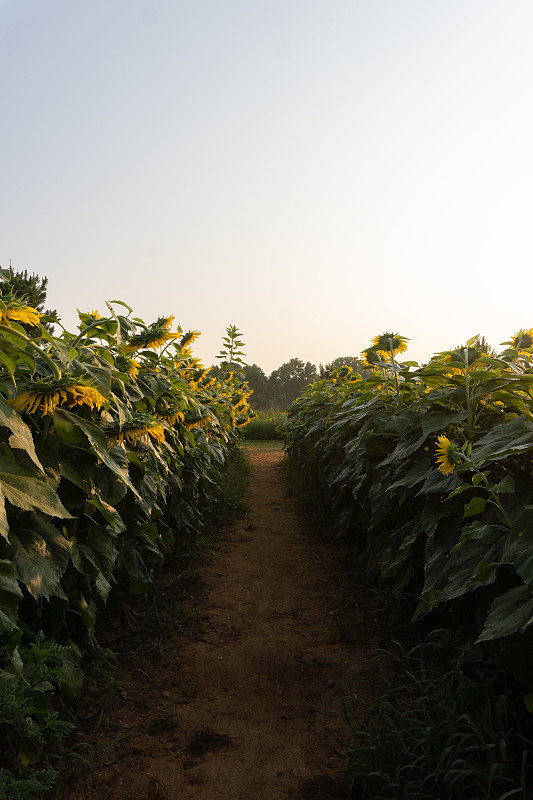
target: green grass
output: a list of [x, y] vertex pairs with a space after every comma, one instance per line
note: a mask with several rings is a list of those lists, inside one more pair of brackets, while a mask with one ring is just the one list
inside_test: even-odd
[[[394, 678], [385, 678], [378, 663], [365, 679], [365, 688], [353, 686], [342, 700], [344, 721], [350, 732], [346, 740], [350, 794], [372, 800], [529, 800], [532, 796], [531, 756], [533, 749], [531, 725], [523, 702], [523, 691], [479, 649], [467, 649], [453, 631], [441, 630], [432, 633], [425, 641], [409, 649], [398, 642], [393, 643], [393, 649], [381, 653], [390, 673], [392, 665]], [[363, 700], [369, 695], [369, 688], [375, 698], [370, 702]]]
[[257, 412], [256, 417], [248, 424], [244, 430], [245, 439], [256, 441], [282, 440], [283, 436], [281, 432], [286, 416], [285, 413], [273, 410], [268, 411], [261, 411]]

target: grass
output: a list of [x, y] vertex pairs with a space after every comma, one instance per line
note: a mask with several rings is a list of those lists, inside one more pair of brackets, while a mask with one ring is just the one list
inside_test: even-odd
[[244, 431], [245, 439], [254, 441], [283, 440], [283, 435], [281, 431], [286, 417], [286, 413], [273, 410], [268, 411], [260, 411], [256, 412], [256, 417], [249, 422]]
[[350, 792], [357, 791], [357, 796], [379, 800], [527, 800], [532, 796], [531, 755], [533, 751], [531, 724], [527, 718], [521, 689], [480, 650], [465, 648], [454, 631], [441, 630], [433, 632], [425, 641], [407, 650], [400, 642], [394, 643], [394, 648], [381, 654], [394, 669], [394, 678], [385, 679], [379, 663], [365, 680], [365, 696], [369, 687], [374, 690], [374, 700], [369, 703], [364, 701], [361, 688], [352, 688], [342, 699], [342, 720], [350, 733], [346, 746]]

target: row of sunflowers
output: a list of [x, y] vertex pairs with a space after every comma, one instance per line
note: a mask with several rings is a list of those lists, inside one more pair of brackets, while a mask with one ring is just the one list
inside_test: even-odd
[[289, 408], [286, 430], [286, 449], [305, 479], [321, 493], [335, 521], [337, 532], [349, 541], [371, 576], [387, 582], [396, 594], [411, 600], [415, 620], [423, 617], [437, 625], [466, 626], [473, 641], [481, 643], [528, 687], [533, 686], [533, 421], [533, 330], [519, 330], [498, 354], [476, 335], [463, 347], [438, 353], [425, 365], [402, 360], [408, 340], [395, 332], [379, 335], [362, 355], [365, 365], [359, 374], [345, 367], [309, 387]]
[[[192, 346], [199, 332], [184, 332], [169, 315], [147, 325], [122, 301], [107, 303], [108, 314], [80, 313], [80, 328], [75, 334], [63, 329], [59, 335], [50, 333], [50, 321], [14, 295], [0, 295], [0, 642], [4, 662], [14, 662], [20, 640], [38, 630], [60, 642], [94, 643], [97, 620], [119, 593], [140, 593], [152, 583], [155, 571], [172, 548], [196, 536], [213, 501], [214, 487], [239, 437], [239, 428], [249, 420], [248, 390], [230, 364], [212, 373], [193, 355]], [[0, 270], [0, 278], [7, 282], [10, 272]]]

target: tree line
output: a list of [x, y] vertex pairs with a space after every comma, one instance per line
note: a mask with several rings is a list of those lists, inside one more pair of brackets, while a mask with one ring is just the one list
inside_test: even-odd
[[[359, 371], [364, 368], [363, 361], [353, 356], [336, 357], [332, 362], [325, 365], [319, 364], [318, 368], [310, 362], [304, 362], [298, 358], [292, 358], [268, 375], [256, 364], [247, 365], [242, 362], [238, 367], [253, 393], [249, 403], [255, 411], [270, 410], [270, 409], [282, 411], [286, 409], [291, 402], [296, 399], [309, 384], [328, 376], [332, 369], [344, 366], [350, 366]], [[221, 367], [212, 367], [212, 371], [216, 374]]]

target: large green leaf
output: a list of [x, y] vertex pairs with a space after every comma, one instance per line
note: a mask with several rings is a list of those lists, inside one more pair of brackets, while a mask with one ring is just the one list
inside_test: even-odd
[[[36, 470], [32, 473], [17, 465], [9, 449], [4, 444], [0, 449], [0, 498], [6, 498], [11, 504], [20, 509], [27, 510], [39, 510], [50, 516], [64, 518], [71, 518], [70, 514], [64, 507], [46, 477]], [[0, 532], [2, 532], [5, 525], [1, 525]]]
[[115, 544], [115, 536], [109, 529], [96, 525], [90, 528], [83, 537], [83, 541], [75, 544], [72, 551], [72, 561], [77, 570], [82, 574], [95, 576], [97, 590], [103, 599], [106, 600], [111, 587], [110, 581], [112, 577], [116, 558], [118, 553]]
[[[133, 588], [140, 590], [140, 585], [147, 586], [151, 584], [153, 580], [153, 566], [162, 558], [161, 553], [157, 546], [150, 540], [148, 536], [143, 535], [135, 539], [131, 538], [126, 541], [120, 553], [120, 560], [121, 564], [129, 576], [134, 579]], [[135, 584], [139, 584], [138, 588]]]
[[23, 596], [18, 584], [15, 568], [13, 564], [10, 560], [0, 560], [0, 633], [8, 632], [16, 628], [18, 604]]
[[16, 440], [10, 442], [11, 447], [18, 446], [22, 447], [29, 455], [32, 460], [41, 471], [44, 472], [43, 467], [37, 456], [32, 434], [29, 427], [0, 394], [0, 424], [8, 428], [12, 433]]
[[127, 469], [113, 456], [108, 448], [107, 438], [102, 430], [92, 423], [64, 409], [56, 408], [54, 412], [54, 423], [57, 419], [60, 424], [65, 423], [76, 426], [85, 434], [93, 449], [104, 464], [129, 488], [137, 495], [138, 494], [130, 479]]
[[72, 544], [45, 518], [38, 514], [32, 513], [28, 521], [28, 527], [12, 527], [10, 531], [10, 554], [17, 571], [18, 579], [26, 585], [29, 592], [37, 599], [42, 596], [48, 599], [55, 591], [70, 559]]
[[523, 585], [511, 589], [503, 595], [495, 599], [492, 605], [482, 632], [478, 638], [478, 642], [495, 639], [518, 632], [522, 633], [533, 624], [533, 595], [528, 586]]
[[529, 450], [533, 450], [533, 421], [525, 416], [521, 416], [496, 426], [487, 434], [476, 443], [472, 449], [471, 458], [477, 465], [487, 463]]

